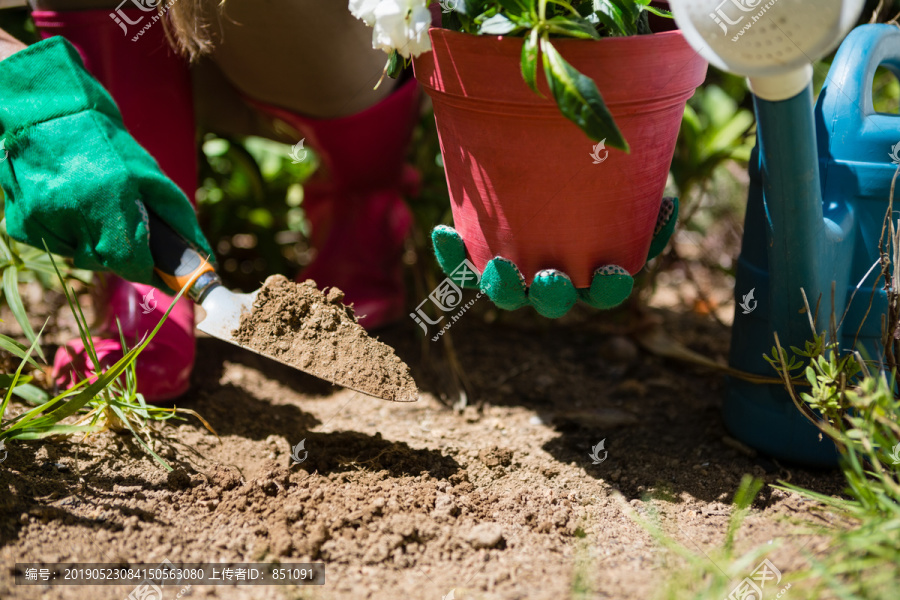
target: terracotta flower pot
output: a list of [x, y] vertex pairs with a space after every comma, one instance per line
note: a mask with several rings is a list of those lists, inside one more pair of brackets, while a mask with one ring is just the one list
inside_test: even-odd
[[433, 51], [414, 59], [415, 75], [432, 99], [449, 189], [455, 228], [463, 238], [470, 260], [482, 271], [489, 260], [499, 255], [515, 262], [528, 283], [541, 269], [557, 269], [567, 274], [577, 288], [589, 287], [595, 268], [616, 264], [634, 275], [646, 261], [686, 101], [705, 78], [707, 63], [686, 43], [680, 31], [591, 41], [554, 39], [553, 44], [567, 61], [595, 82], [631, 149], [631, 154], [608, 148], [595, 154], [604, 160], [596, 165], [591, 155], [595, 145], [578, 127], [560, 114], [539, 65], [539, 86], [545, 97], [539, 97], [523, 83], [519, 63], [523, 39], [472, 35], [433, 27], [430, 31]]

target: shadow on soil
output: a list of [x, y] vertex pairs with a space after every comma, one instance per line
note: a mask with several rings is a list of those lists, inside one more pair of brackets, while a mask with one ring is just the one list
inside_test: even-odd
[[[576, 308], [566, 317], [553, 322], [540, 317], [529, 308], [510, 313], [497, 311], [484, 299], [449, 330], [460, 367], [471, 383], [469, 403], [482, 410], [487, 406], [522, 406], [553, 427], [560, 435], [542, 447], [561, 463], [575, 463], [591, 476], [609, 482], [630, 499], [651, 495], [672, 502], [680, 502], [682, 493], [706, 502], [730, 502], [744, 473], [771, 479], [782, 479], [828, 494], [840, 494], [844, 482], [838, 471], [808, 470], [737, 450], [728, 436], [720, 415], [724, 376], [706, 369], [663, 359], [645, 352], [627, 337], [644, 317], [628, 307], [609, 313]], [[410, 364], [420, 388], [438, 396], [449, 377], [443, 341], [422, 340], [421, 330], [410, 320], [382, 333], [383, 340], [395, 347], [399, 355]], [[731, 330], [702, 315], [658, 311], [666, 331], [677, 340], [709, 358], [726, 363]], [[595, 466], [590, 452], [603, 439], [607, 458]], [[768, 504], [771, 491], [767, 486], [756, 502], [761, 506]], [[430, 345], [424, 361], [422, 345]]]

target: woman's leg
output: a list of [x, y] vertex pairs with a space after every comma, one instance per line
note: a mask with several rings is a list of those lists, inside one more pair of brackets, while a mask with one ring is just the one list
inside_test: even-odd
[[204, 15], [215, 43], [211, 58], [241, 93], [262, 102], [284, 108], [311, 118], [332, 119], [356, 114], [377, 104], [389, 96], [396, 82], [387, 78], [377, 90], [373, 89], [381, 76], [387, 57], [383, 51], [372, 49], [372, 29], [351, 15], [346, 0], [227, 0], [220, 7], [220, 0], [203, 0]]
[[[305, 186], [303, 206], [312, 226], [312, 241], [317, 253], [313, 263], [299, 276], [314, 279], [319, 286], [336, 286], [343, 290], [366, 328], [378, 327], [404, 316], [405, 300], [402, 272], [403, 245], [412, 221], [402, 195], [413, 195], [419, 181], [415, 172], [405, 164], [406, 151], [419, 111], [419, 93], [414, 80], [401, 84], [386, 78], [377, 90], [372, 89], [381, 76], [388, 55], [372, 48], [372, 30], [349, 13], [346, 3], [317, 0], [273, 0], [262, 5], [255, 0], [227, 0], [221, 13], [216, 10], [217, 0], [206, 0], [206, 15], [213, 28], [216, 47], [210, 59], [229, 82], [265, 119], [262, 127], [278, 140], [294, 144], [302, 139], [321, 156], [322, 164], [314, 179]], [[235, 124], [247, 123], [247, 117], [236, 110]], [[227, 115], [218, 114], [220, 127], [229, 128]], [[203, 114], [222, 113], [222, 103]], [[206, 95], [198, 89], [199, 102]]]

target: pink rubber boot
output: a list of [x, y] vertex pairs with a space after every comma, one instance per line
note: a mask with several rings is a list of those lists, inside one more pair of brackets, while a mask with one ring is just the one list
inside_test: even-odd
[[[61, 34], [78, 49], [87, 68], [104, 86], [116, 101], [129, 131], [159, 163], [161, 168], [193, 201], [196, 185], [195, 131], [190, 76], [187, 65], [167, 44], [162, 23], [156, 21], [133, 42], [133, 37], [152, 20], [156, 12], [92, 10], [64, 12], [36, 11], [31, 14], [43, 38]], [[131, 346], [158, 323], [173, 298], [150, 286], [130, 283], [112, 275], [98, 277], [98, 286], [93, 295], [102, 328], [93, 336], [100, 363], [110, 365], [123, 356], [115, 319], [120, 321], [126, 342]], [[136, 362], [138, 388], [148, 402], [158, 403], [173, 399], [187, 391], [195, 356], [193, 305], [183, 298]], [[73, 340], [58, 350], [54, 362], [54, 376], [63, 389], [97, 368], [87, 357], [81, 340]], [[153, 290], [152, 300], [147, 296]]]
[[281, 121], [297, 130], [298, 142], [301, 137], [321, 155], [322, 165], [314, 178], [304, 186], [303, 208], [312, 225], [312, 242], [318, 253], [312, 263], [298, 275], [297, 280], [313, 279], [319, 287], [336, 286], [345, 292], [346, 303], [352, 303], [362, 325], [371, 330], [400, 319], [405, 313], [405, 295], [402, 266], [404, 242], [412, 223], [412, 216], [403, 199], [404, 194], [415, 196], [418, 192], [419, 174], [405, 163], [407, 147], [417, 118], [420, 98], [416, 82], [411, 79], [374, 107], [347, 117], [319, 120], [302, 117], [289, 111], [251, 100], [247, 101], [264, 114]]

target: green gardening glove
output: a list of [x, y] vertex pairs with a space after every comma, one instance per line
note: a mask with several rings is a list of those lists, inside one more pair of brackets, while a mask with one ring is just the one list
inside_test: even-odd
[[[558, 318], [564, 315], [580, 300], [595, 308], [610, 309], [622, 303], [632, 293], [633, 279], [625, 269], [616, 265], [606, 265], [595, 269], [590, 288], [576, 289], [568, 276], [563, 272], [552, 269], [543, 270], [536, 274], [529, 286], [513, 261], [498, 256], [488, 262], [476, 283], [473, 278], [459, 282], [465, 287], [481, 289], [500, 309], [514, 310], [530, 305], [540, 314], [549, 318]], [[432, 233], [432, 241], [437, 259], [446, 275], [451, 275], [467, 257], [464, 240], [452, 227], [442, 225], [435, 228]], [[654, 258], [663, 250], [674, 230], [678, 211], [678, 202], [676, 198], [663, 198], [647, 260]]]
[[75, 267], [99, 271], [112, 271], [128, 280], [168, 288], [154, 273], [149, 245], [147, 209], [153, 212], [206, 256], [214, 255], [198, 224], [194, 211], [186, 195], [160, 171], [158, 164], [125, 129], [119, 111], [109, 94], [85, 69], [77, 51], [61, 37], [54, 37], [29, 47], [0, 62], [0, 136], [9, 155], [0, 164], [0, 183], [6, 195], [5, 212], [8, 232], [13, 239], [41, 248], [45, 241], [51, 252], [74, 258]]

